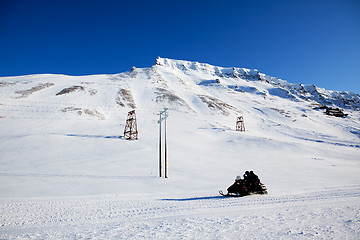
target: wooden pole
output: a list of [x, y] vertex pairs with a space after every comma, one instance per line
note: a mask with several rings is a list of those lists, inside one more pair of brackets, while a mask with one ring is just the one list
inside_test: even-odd
[[168, 168], [167, 163], [167, 137], [166, 139], [167, 133], [166, 128], [166, 124], [167, 120], [166, 122], [167, 117], [166, 112], [167, 109], [165, 109], [165, 127], [164, 125], [165, 129], [165, 178], [168, 178], [167, 171], [167, 166]]
[[161, 124], [162, 120], [165, 120], [165, 124], [164, 128], [165, 128], [164, 138], [165, 144], [164, 142], [165, 148], [165, 153], [164, 168], [165, 178], [168, 178], [167, 163], [167, 142], [166, 123], [166, 119], [168, 116], [166, 111], [169, 109], [165, 108], [164, 109], [164, 110], [159, 113], [160, 118], [158, 122], [159, 124], [159, 177], [162, 177], [162, 139]]
[[162, 158], [161, 154], [162, 156], [161, 145], [162, 144], [161, 137], [161, 112], [160, 112], [159, 129], [159, 177], [162, 177]]

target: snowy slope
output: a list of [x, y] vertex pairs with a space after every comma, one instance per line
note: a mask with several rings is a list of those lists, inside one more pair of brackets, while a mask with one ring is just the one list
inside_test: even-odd
[[244, 198], [226, 198], [205, 193], [190, 194], [143, 194], [58, 198], [22, 199], [14, 201], [6, 200], [1, 201], [1, 207], [3, 221], [1, 234], [2, 238], [11, 239], [15, 238], [46, 239], [358, 239], [359, 233], [359, 203], [360, 189], [358, 188], [333, 189], [305, 194], [289, 194], [285, 196], [255, 196]]
[[[360, 137], [360, 96], [354, 93], [330, 91], [311, 85], [294, 84], [250, 69], [217, 67], [202, 63], [158, 58], [154, 66], [113, 75], [71, 76], [50, 74], [0, 78], [0, 180], [1, 238], [121, 238], [197, 238], [201, 237], [217, 239], [235, 237], [237, 232], [243, 233], [242, 238], [285, 238], [308, 237], [356, 239], [359, 235], [360, 223], [359, 209]], [[242, 175], [245, 170], [254, 170], [269, 189], [269, 195], [235, 199], [219, 198], [217, 192], [231, 185], [236, 175]], [[168, 129], [169, 179], [158, 178], [158, 156], [159, 138], [158, 113], [165, 107], [169, 108]], [[136, 113], [139, 132], [139, 141], [127, 141], [122, 138], [128, 111], [134, 109]], [[325, 115], [320, 105], [343, 108], [348, 117], [341, 118]], [[234, 131], [237, 116], [244, 116], [246, 132]], [[264, 227], [270, 221], [276, 222], [268, 236], [264, 232], [270, 227]], [[335, 214], [335, 208], [341, 212], [341, 216]]]

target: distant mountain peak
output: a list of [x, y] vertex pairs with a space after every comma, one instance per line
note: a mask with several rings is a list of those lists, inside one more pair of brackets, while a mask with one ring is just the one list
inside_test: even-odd
[[156, 65], [162, 66], [183, 71], [197, 71], [209, 74], [220, 77], [227, 77], [240, 78], [252, 80], [262, 80], [261, 77], [262, 74], [256, 69], [252, 69], [233, 67], [226, 67], [214, 66], [207, 63], [200, 63], [196, 61], [177, 60], [166, 58], [157, 57], [156, 61]]

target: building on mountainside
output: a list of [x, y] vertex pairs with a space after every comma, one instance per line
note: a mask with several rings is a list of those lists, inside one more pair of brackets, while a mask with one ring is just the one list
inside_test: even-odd
[[343, 110], [339, 108], [327, 108], [325, 113], [328, 115], [338, 117], [343, 117], [348, 115], [349, 114], [344, 114]]

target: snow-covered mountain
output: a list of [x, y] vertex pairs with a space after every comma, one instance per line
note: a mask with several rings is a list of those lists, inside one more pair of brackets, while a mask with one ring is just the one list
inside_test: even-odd
[[[249, 131], [257, 131], [262, 128], [262, 136], [271, 136], [274, 128], [296, 138], [299, 127], [306, 133], [313, 130], [318, 131], [328, 123], [326, 128], [335, 130], [342, 126], [350, 136], [358, 137], [357, 116], [360, 106], [360, 96], [354, 93], [330, 91], [311, 85], [293, 84], [283, 80], [263, 74], [255, 69], [217, 67], [204, 63], [158, 58], [155, 65], [149, 68], [138, 69], [134, 67], [127, 72], [111, 75], [73, 76], [47, 74], [0, 78], [1, 110], [1, 119], [16, 119], [36, 118], [47, 120], [96, 120], [115, 121], [123, 125], [128, 111], [134, 109], [140, 114], [140, 122], [152, 119], [152, 123], [156, 123], [155, 116], [164, 106], [180, 115], [179, 118], [207, 118], [206, 122], [213, 126], [228, 129], [234, 129], [236, 117], [243, 116]], [[350, 114], [347, 118], [336, 119], [324, 115], [324, 107], [343, 108], [345, 112]], [[119, 128], [117, 134], [122, 134]]]
[[[139, 69], [133, 67], [131, 71], [113, 75], [79, 76], [81, 77], [48, 74], [1, 78], [1, 97], [19, 100], [41, 99], [60, 104], [69, 100], [70, 105], [82, 104], [92, 104], [96, 102], [98, 106], [132, 108], [148, 108], [157, 105], [161, 107], [165, 105], [177, 110], [187, 110], [192, 112], [203, 113], [204, 109], [218, 111], [225, 115], [231, 113], [241, 112], [242, 107], [237, 102], [243, 99], [262, 99], [263, 105], [273, 102], [279, 99], [308, 104], [315, 108], [316, 104], [355, 110], [360, 110], [360, 95], [349, 92], [330, 91], [311, 85], [295, 84], [273, 77], [264, 74], [255, 69], [235, 68], [224, 68], [202, 63], [168, 59], [158, 57], [155, 65], [149, 68]], [[79, 109], [73, 109], [69, 106], [61, 112], [75, 112]], [[98, 117], [103, 118], [99, 112]]]
[[[257, 94], [272, 97], [276, 96], [294, 101], [299, 101], [303, 100], [326, 105], [359, 110], [360, 104], [360, 96], [357, 94], [349, 92], [329, 91], [319, 88], [314, 85], [293, 84], [275, 77], [272, 77], [259, 72], [257, 69], [234, 68], [224, 68], [202, 63], [158, 58], [156, 62], [157, 65], [179, 70], [188, 75], [190, 75], [195, 71], [212, 77], [212, 80], [205, 80], [197, 84], [209, 85], [217, 83], [222, 86], [238, 92]], [[224, 84], [219, 84], [221, 83], [220, 79], [225, 80]]]
[[[0, 191], [0, 213], [2, 217], [0, 238], [33, 237], [40, 233], [39, 238], [71, 238], [76, 231], [83, 233], [84, 237], [113, 238], [137, 237], [134, 226], [148, 238], [168, 238], [167, 234], [157, 235], [151, 231], [171, 218], [170, 230], [181, 229], [184, 238], [220, 238], [212, 229], [225, 230], [220, 223], [227, 220], [231, 224], [248, 221], [243, 238], [255, 238], [260, 226], [271, 232], [263, 238], [293, 238], [305, 230], [314, 235], [316, 231], [325, 238], [358, 236], [359, 213], [355, 206], [359, 203], [360, 96], [354, 93], [330, 91], [311, 85], [294, 84], [262, 73], [254, 69], [218, 67], [203, 63], [158, 58], [153, 66], [146, 68], [133, 68], [127, 72], [110, 75], [73, 76], [46, 74], [0, 78]], [[242, 175], [245, 170], [254, 170], [269, 189], [269, 196], [251, 196], [248, 200], [218, 199], [217, 192], [228, 187], [237, 175]], [[169, 179], [158, 178], [159, 124], [159, 113], [164, 107], [168, 108], [167, 130], [169, 169]], [[139, 140], [127, 141], [123, 137], [127, 115], [132, 109], [136, 112]], [[321, 208], [319, 214], [308, 218], [310, 225], [297, 221], [304, 212], [310, 214], [324, 202], [328, 208]], [[325, 108], [342, 108], [347, 117], [336, 117], [325, 114]], [[335, 218], [341, 232], [321, 231], [323, 224], [330, 225]], [[286, 220], [290, 225], [265, 228], [267, 219], [274, 221]], [[246, 132], [235, 131], [236, 118], [243, 115]], [[252, 218], [238, 218], [248, 207], [253, 208]], [[335, 205], [348, 219], [330, 213]], [[136, 222], [140, 219], [167, 219], [141, 224]], [[184, 228], [192, 223], [203, 224], [201, 229]], [[105, 232], [96, 232], [80, 226], [90, 225]], [[181, 239], [180, 232], [169, 238]], [[67, 225], [71, 235], [62, 233]], [[278, 215], [271, 211], [263, 212], [266, 207], [272, 208]], [[225, 238], [234, 237], [233, 233], [225, 233]], [[42, 209], [42, 215], [38, 217], [36, 209]], [[251, 220], [265, 215], [259, 222]], [[115, 224], [116, 220], [122, 222], [122, 228]], [[299, 225], [297, 232], [288, 230]], [[56, 209], [65, 209], [60, 215]], [[341, 225], [348, 220], [347, 227]], [[285, 206], [292, 210], [286, 212]]]

